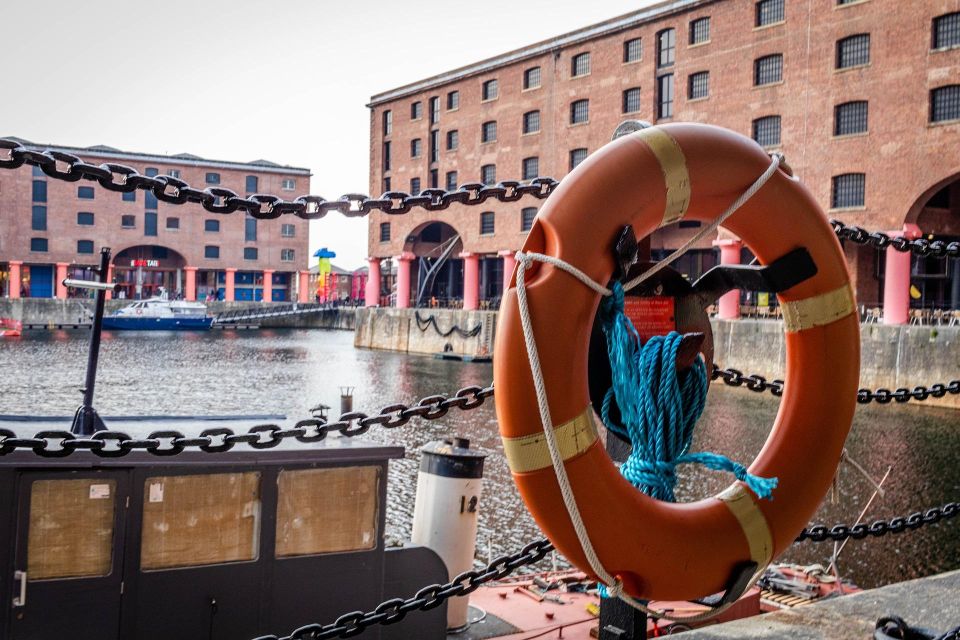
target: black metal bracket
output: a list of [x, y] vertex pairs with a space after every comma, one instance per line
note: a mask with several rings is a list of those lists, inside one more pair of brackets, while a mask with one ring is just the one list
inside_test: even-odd
[[730, 579], [724, 592], [691, 601], [715, 609], [733, 602], [740, 598], [750, 586], [759, 566], [756, 562], [746, 561], [737, 564], [734, 568]]
[[693, 293], [701, 304], [701, 308], [705, 308], [729, 291], [740, 289], [780, 293], [814, 276], [817, 272], [817, 267], [806, 248], [800, 247], [789, 252], [765, 266], [741, 265], [723, 265], [712, 268], [693, 284]]

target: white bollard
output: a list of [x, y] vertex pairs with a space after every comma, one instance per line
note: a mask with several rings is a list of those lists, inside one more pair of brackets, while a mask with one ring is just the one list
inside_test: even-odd
[[[481, 495], [483, 467], [485, 454], [469, 448], [469, 439], [453, 438], [430, 443], [423, 448], [417, 487], [412, 534], [412, 542], [434, 549], [445, 563], [451, 579], [463, 572], [472, 569], [476, 544], [479, 499]], [[448, 599], [447, 627], [451, 630], [467, 626], [469, 595]]]

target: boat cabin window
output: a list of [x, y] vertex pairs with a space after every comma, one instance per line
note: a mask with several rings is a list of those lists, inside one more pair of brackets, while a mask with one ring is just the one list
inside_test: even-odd
[[30, 581], [66, 578], [106, 576], [111, 572], [116, 484], [114, 480], [87, 478], [79, 479], [34, 480], [31, 487], [27, 561], [27, 571]]
[[141, 569], [147, 571], [257, 560], [260, 530], [260, 472], [233, 473], [149, 477], [144, 484], [142, 537], [141, 542]]
[[318, 469], [282, 470], [278, 478], [278, 495], [275, 554], [277, 558], [374, 549], [377, 544], [379, 466], [365, 466]]

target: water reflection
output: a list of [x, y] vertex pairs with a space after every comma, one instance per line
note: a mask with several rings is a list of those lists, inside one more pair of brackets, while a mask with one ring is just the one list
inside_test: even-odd
[[[284, 413], [292, 419], [306, 416], [309, 408], [321, 402], [339, 410], [339, 386], [355, 386], [354, 408], [371, 411], [396, 401], [409, 402], [439, 392], [450, 393], [465, 385], [487, 385], [492, 377], [492, 367], [354, 349], [350, 332], [264, 331], [252, 332], [170, 333], [119, 333], [104, 335], [96, 405], [102, 414], [175, 414]], [[960, 447], [960, 413], [931, 407], [886, 405], [859, 407], [848, 446], [851, 455], [878, 478], [893, 465], [886, 495], [876, 502], [867, 519], [900, 515], [915, 508], [940, 504], [960, 497], [960, 468], [955, 461]], [[387, 535], [399, 538], [409, 537], [420, 448], [433, 439], [454, 434], [464, 436], [488, 453], [479, 550], [496, 554], [513, 551], [540, 534], [519, 498], [502, 455], [492, 402], [472, 412], [454, 412], [435, 422], [420, 421], [394, 430], [373, 429], [370, 438], [406, 447], [405, 458], [391, 464]], [[0, 367], [5, 374], [0, 414], [67, 415], [79, 404], [87, 349], [86, 334], [61, 331], [29, 334], [25, 339], [0, 342]], [[869, 587], [960, 567], [960, 522], [877, 539], [849, 542], [841, 559], [841, 568], [862, 586]], [[761, 448], [778, 408], [777, 398], [714, 384], [693, 448], [719, 452], [739, 461], [750, 461]], [[872, 491], [865, 479], [846, 466], [840, 476], [841, 500], [834, 504], [828, 498], [815, 519], [828, 524], [853, 521]], [[679, 500], [690, 500], [713, 493], [727, 485], [728, 476], [687, 466], [680, 469]], [[795, 545], [784, 558], [803, 563], [827, 561], [830, 543]]]

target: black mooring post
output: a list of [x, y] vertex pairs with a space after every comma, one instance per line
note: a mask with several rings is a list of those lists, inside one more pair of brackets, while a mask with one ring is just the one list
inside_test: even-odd
[[[647, 640], [647, 615], [624, 602], [618, 598], [603, 598], [600, 605], [599, 640]], [[612, 460], [623, 463], [627, 458], [631, 449], [629, 443], [607, 431], [606, 449]], [[651, 249], [650, 238], [646, 237], [638, 241], [638, 261], [646, 262], [650, 260]]]
[[[85, 383], [83, 390], [83, 403], [76, 411], [70, 432], [80, 435], [90, 435], [106, 428], [93, 406], [93, 400], [101, 339], [102, 325], [107, 287], [96, 288], [95, 308], [91, 334]], [[108, 285], [109, 269], [111, 251], [109, 247], [103, 247], [100, 254], [99, 277], [99, 284]]]

